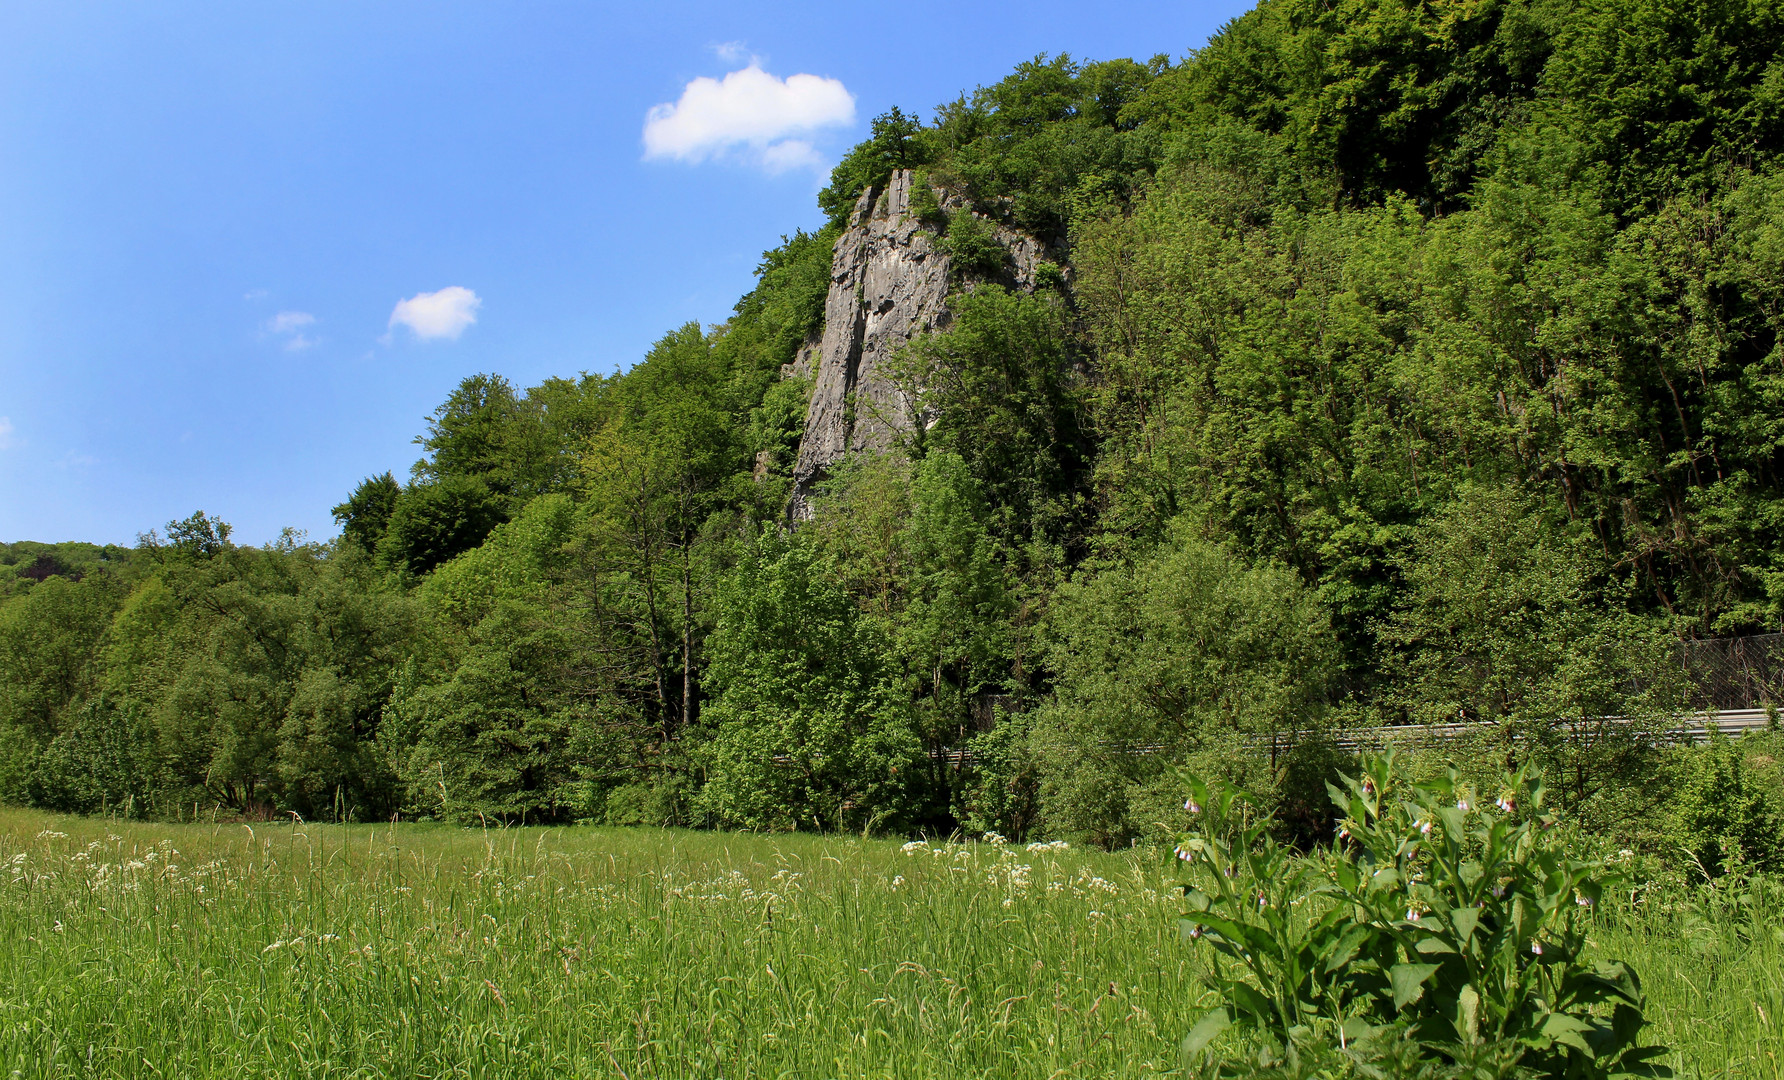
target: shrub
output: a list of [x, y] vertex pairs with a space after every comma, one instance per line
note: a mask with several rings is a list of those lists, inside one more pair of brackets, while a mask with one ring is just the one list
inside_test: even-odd
[[1404, 780], [1392, 754], [1365, 757], [1359, 775], [1329, 789], [1343, 817], [1335, 850], [1297, 859], [1271, 839], [1269, 819], [1246, 793], [1228, 784], [1184, 777], [1199, 826], [1182, 837], [1177, 854], [1188, 863], [1184, 934], [1209, 944], [1220, 956], [1206, 982], [1223, 1000], [1193, 1027], [1183, 1045], [1187, 1067], [1229, 1026], [1252, 1033], [1256, 1057], [1209, 1062], [1212, 1073], [1413, 1075], [1601, 1077], [1668, 1074], [1652, 1062], [1665, 1048], [1637, 1046], [1644, 1019], [1638, 976], [1622, 962], [1589, 963], [1584, 955], [1587, 918], [1615, 877], [1603, 862], [1573, 859], [1551, 834], [1541, 778], [1522, 771], [1506, 777], [1494, 803], [1486, 806], [1454, 774], [1415, 786]]
[[1085, 571], [1056, 591], [1047, 624], [1046, 661], [1055, 679], [1053, 699], [1036, 713], [1034, 746], [1042, 771], [1042, 798], [1049, 832], [1113, 848], [1156, 831], [1159, 814], [1181, 800], [1164, 762], [1195, 757], [1206, 770], [1247, 786], [1264, 768], [1256, 747], [1279, 742], [1286, 747], [1319, 726], [1333, 664], [1329, 623], [1315, 596], [1289, 567], [1269, 563], [1251, 564], [1181, 526], [1164, 544], [1130, 564]]
[[604, 804], [606, 824], [620, 826], [647, 826], [662, 827], [683, 824], [687, 817], [686, 806], [689, 794], [686, 786], [679, 777], [671, 776], [655, 782], [638, 782], [619, 785], [606, 793]]
[[1028, 741], [1031, 717], [1026, 713], [1006, 714], [1000, 712], [996, 725], [971, 737], [968, 745], [971, 755], [971, 780], [956, 796], [953, 814], [969, 834], [998, 833], [1018, 843], [1026, 841], [1039, 816], [1039, 771]]
[[906, 705], [894, 694], [883, 659], [889, 650], [885, 636], [838, 585], [829, 566], [816, 557], [809, 541], [769, 527], [748, 547], [718, 596], [716, 624], [709, 641], [708, 685], [714, 694], [703, 715], [712, 737], [701, 749], [707, 780], [698, 797], [698, 809], [719, 826], [764, 830], [897, 828], [910, 818], [920, 801], [914, 786], [922, 775], [923, 753]]
[[941, 206], [932, 180], [927, 171], [919, 169], [914, 174], [910, 189], [909, 202], [909, 211], [912, 216], [924, 224], [937, 229], [945, 229], [949, 223], [947, 213]]
[[61, 731], [44, 747], [35, 764], [31, 794], [34, 804], [66, 812], [89, 814], [114, 811], [138, 816], [151, 810], [154, 742], [152, 728], [139, 713], [103, 695], [69, 711]]
[[1002, 273], [1008, 260], [1008, 252], [998, 240], [993, 226], [963, 209], [949, 216], [943, 245], [951, 257], [954, 271], [961, 276], [971, 278], [992, 278]]
[[1381, 633], [1401, 654], [1387, 669], [1399, 672], [1382, 701], [1418, 722], [1474, 721], [1499, 736], [1497, 747], [1482, 744], [1478, 756], [1535, 761], [1549, 772], [1551, 805], [1571, 821], [1633, 844], [1657, 812], [1660, 737], [1674, 723], [1682, 689], [1674, 634], [1662, 623], [1634, 613], [1598, 551], [1553, 529], [1538, 499], [1517, 490], [1463, 488], [1450, 506], [1430, 517], [1418, 530], [1402, 567], [1409, 587]]
[[1775, 871], [1784, 860], [1784, 821], [1762, 781], [1747, 765], [1745, 750], [1717, 731], [1706, 746], [1681, 749], [1668, 832], [1673, 848], [1688, 864], [1687, 868], [1713, 879], [1740, 867]]

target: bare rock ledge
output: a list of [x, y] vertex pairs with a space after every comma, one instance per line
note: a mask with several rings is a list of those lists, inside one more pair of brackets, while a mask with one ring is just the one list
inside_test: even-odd
[[[787, 374], [816, 377], [794, 471], [789, 517], [796, 522], [811, 517], [810, 495], [836, 465], [854, 452], [883, 453], [920, 421], [915, 406], [889, 377], [886, 365], [914, 338], [949, 325], [950, 258], [935, 227], [910, 212], [911, 170], [897, 170], [883, 190], [868, 189], [861, 195], [835, 248], [821, 336], [805, 343]], [[936, 189], [937, 202], [949, 213], [971, 213], [985, 223], [1008, 253], [1006, 271], [1010, 285], [1032, 290], [1037, 266], [1051, 254], [1042, 242], [976, 213], [960, 198]]]

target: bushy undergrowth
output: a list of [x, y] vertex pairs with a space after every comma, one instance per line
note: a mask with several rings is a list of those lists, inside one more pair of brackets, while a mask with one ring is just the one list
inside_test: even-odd
[[1182, 1048], [1189, 1065], [1229, 1026], [1249, 1034], [1249, 1045], [1209, 1064], [1210, 1075], [1330, 1075], [1453, 1077], [1607, 1077], [1671, 1075], [1656, 1062], [1667, 1048], [1641, 1044], [1645, 1003], [1636, 972], [1624, 962], [1594, 957], [1585, 944], [1592, 914], [1623, 877], [1603, 860], [1577, 857], [1555, 838], [1541, 778], [1522, 771], [1506, 777], [1496, 792], [1479, 792], [1455, 773], [1416, 785], [1406, 780], [1392, 755], [1366, 756], [1359, 774], [1330, 789], [1342, 817], [1333, 849], [1302, 858], [1278, 846], [1250, 797], [1230, 784], [1185, 777], [1197, 826], [1176, 849], [1189, 868], [1185, 936], [1207, 942], [1219, 956], [1203, 979], [1222, 1001], [1193, 1027]]

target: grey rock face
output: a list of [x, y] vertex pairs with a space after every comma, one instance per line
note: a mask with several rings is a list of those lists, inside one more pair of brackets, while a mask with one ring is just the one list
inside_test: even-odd
[[[789, 511], [794, 520], [810, 518], [810, 494], [844, 458], [856, 452], [882, 452], [921, 421], [915, 404], [894, 384], [886, 369], [891, 359], [915, 337], [947, 327], [950, 317], [945, 304], [950, 286], [949, 257], [934, 226], [919, 220], [910, 213], [911, 171], [898, 170], [883, 191], [870, 189], [862, 194], [835, 249], [822, 337], [801, 349], [787, 375], [816, 376], [794, 474], [794, 493]], [[1038, 264], [1050, 256], [1040, 241], [981, 217], [1008, 253], [1006, 271], [1012, 285], [1031, 290]], [[939, 203], [950, 213], [975, 213], [961, 199], [936, 190]]]

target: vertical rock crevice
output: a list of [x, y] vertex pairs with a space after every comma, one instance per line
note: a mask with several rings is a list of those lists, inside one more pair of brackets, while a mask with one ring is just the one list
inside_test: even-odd
[[[812, 492], [850, 454], [884, 452], [915, 424], [912, 405], [891, 378], [887, 365], [912, 339], [947, 326], [950, 318], [946, 303], [952, 281], [949, 255], [937, 227], [911, 214], [910, 195], [914, 177], [910, 170], [897, 170], [884, 188], [863, 191], [835, 248], [822, 334], [799, 352], [793, 368], [814, 374], [814, 385], [793, 476], [794, 488], [788, 512], [794, 522], [810, 518]], [[971, 214], [982, 221], [1008, 253], [1006, 268], [1011, 284], [1032, 290], [1037, 268], [1051, 254], [1042, 242], [977, 214], [964, 200], [936, 189], [937, 202], [951, 214]]]

